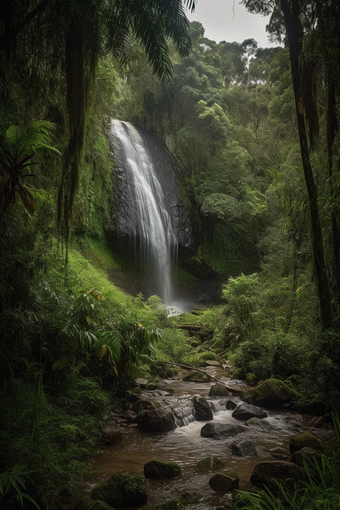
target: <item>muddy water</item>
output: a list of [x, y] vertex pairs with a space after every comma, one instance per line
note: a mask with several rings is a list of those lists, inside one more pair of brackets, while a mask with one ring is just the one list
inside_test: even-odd
[[[231, 417], [232, 411], [228, 411], [220, 405], [221, 398], [212, 399], [207, 396], [213, 383], [187, 383], [182, 380], [183, 374], [179, 374], [176, 379], [165, 381], [168, 387], [173, 389], [175, 393], [171, 397], [161, 391], [149, 392], [143, 391], [143, 397], [161, 402], [163, 407], [174, 408], [178, 423], [183, 425], [168, 433], [154, 433], [142, 431], [135, 427], [123, 429], [123, 442], [108, 447], [94, 459], [94, 475], [87, 486], [87, 491], [94, 485], [106, 479], [117, 471], [129, 469], [142, 473], [145, 462], [155, 460], [179, 463], [182, 469], [182, 476], [174, 480], [148, 480], [148, 504], [160, 503], [173, 498], [179, 498], [185, 491], [199, 491], [204, 495], [198, 504], [190, 506], [198, 510], [206, 510], [227, 504], [232, 499], [230, 494], [223, 495], [213, 492], [208, 483], [212, 473], [200, 473], [196, 467], [198, 461], [209, 456], [214, 456], [223, 461], [227, 469], [238, 474], [241, 488], [249, 481], [254, 466], [259, 462], [265, 460], [274, 460], [271, 452], [272, 448], [283, 447], [288, 451], [288, 438], [305, 430], [310, 417], [289, 411], [281, 412], [268, 412], [268, 417], [261, 420], [262, 428], [252, 425], [244, 426], [244, 432], [228, 439], [218, 440], [201, 437], [200, 432], [205, 423], [193, 421], [190, 397], [196, 393], [211, 401], [214, 409], [213, 421], [217, 423], [245, 424]], [[248, 439], [256, 446], [257, 456], [244, 458], [233, 455], [228, 445], [237, 439]], [[205, 370], [229, 385], [242, 386], [242, 382], [229, 380], [227, 371], [212, 366]], [[237, 397], [231, 397], [236, 403], [242, 401]]]

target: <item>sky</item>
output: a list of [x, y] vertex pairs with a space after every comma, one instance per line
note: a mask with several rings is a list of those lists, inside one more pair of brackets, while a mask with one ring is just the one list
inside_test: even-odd
[[269, 17], [264, 17], [258, 14], [252, 14], [248, 12], [244, 6], [240, 4], [240, 0], [198, 0], [193, 14], [186, 10], [186, 15], [190, 21], [197, 21], [201, 22], [205, 29], [205, 37], [218, 43], [223, 40], [230, 42], [236, 42], [240, 43], [249, 38], [254, 38], [260, 47], [274, 46], [269, 43], [265, 27], [269, 21]]

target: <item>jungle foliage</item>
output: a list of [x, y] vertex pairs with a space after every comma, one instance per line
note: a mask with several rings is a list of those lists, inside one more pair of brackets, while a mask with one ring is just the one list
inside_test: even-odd
[[[216, 43], [204, 37], [204, 28], [199, 22], [187, 23], [181, 2], [118, 0], [114, 1], [4, 0], [0, 16], [0, 314], [0, 508], [52, 506], [54, 496], [73, 493], [95, 448], [100, 446], [102, 420], [114, 399], [124, 397], [135, 375], [157, 376], [161, 373], [152, 359], [198, 365], [208, 356], [228, 357], [236, 369], [233, 375], [254, 382], [274, 375], [300, 391], [296, 406], [306, 409], [317, 398], [330, 410], [339, 408], [340, 343], [338, 335], [340, 296], [339, 190], [340, 186], [339, 147], [339, 7], [336, 1], [297, 0], [243, 1], [251, 11], [270, 15], [269, 32], [282, 45], [272, 48], [259, 48], [255, 40]], [[108, 134], [111, 117], [139, 123], [159, 136], [182, 163], [184, 180], [199, 216], [200, 244], [197, 255], [225, 278], [220, 304], [194, 317], [170, 318], [158, 297], [129, 296], [109, 282], [107, 272], [120, 266], [105, 244], [114, 229], [114, 171]], [[177, 326], [195, 320], [201, 327], [201, 334], [191, 337]], [[70, 239], [67, 264], [63, 234]]]

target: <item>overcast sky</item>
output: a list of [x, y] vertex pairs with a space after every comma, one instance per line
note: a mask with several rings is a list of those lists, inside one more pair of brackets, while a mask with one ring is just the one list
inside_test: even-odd
[[210, 39], [218, 43], [223, 40], [230, 42], [236, 41], [240, 43], [249, 38], [254, 38], [260, 47], [273, 46], [268, 41], [267, 34], [265, 30], [265, 26], [269, 21], [269, 17], [263, 17], [258, 14], [252, 14], [247, 11], [244, 6], [240, 4], [240, 0], [198, 0], [193, 14], [187, 11], [187, 16], [190, 21], [197, 21], [201, 22], [205, 29], [205, 36]]

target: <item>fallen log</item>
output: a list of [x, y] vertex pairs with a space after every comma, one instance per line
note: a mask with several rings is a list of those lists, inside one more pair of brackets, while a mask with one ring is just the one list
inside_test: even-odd
[[241, 394], [245, 392], [244, 391], [238, 388], [232, 387], [228, 385], [223, 381], [215, 377], [203, 370], [198, 368], [178, 363], [172, 362], [161, 361], [155, 360], [150, 360], [154, 363], [159, 364], [164, 364], [177, 366], [181, 368], [196, 371], [201, 372], [220, 384], [224, 385], [228, 390], [232, 392], [237, 394]]

